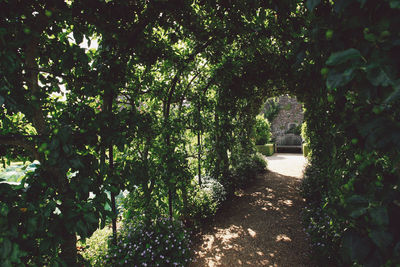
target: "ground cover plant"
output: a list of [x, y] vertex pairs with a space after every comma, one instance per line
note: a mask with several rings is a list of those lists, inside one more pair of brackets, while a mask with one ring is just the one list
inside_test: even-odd
[[116, 240], [110, 241], [109, 248], [100, 266], [184, 266], [188, 264], [191, 256], [190, 247], [190, 235], [184, 228], [182, 223], [177, 221], [172, 221], [168, 218], [161, 218], [147, 225], [140, 223], [129, 222], [123, 226], [118, 235]]

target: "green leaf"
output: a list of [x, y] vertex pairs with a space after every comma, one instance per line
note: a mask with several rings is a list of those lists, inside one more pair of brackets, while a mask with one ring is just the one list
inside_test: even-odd
[[36, 217], [30, 217], [27, 222], [26, 227], [27, 225], [28, 232], [32, 232], [36, 231], [38, 220], [38, 218]]
[[369, 32], [369, 29], [365, 29], [363, 33], [364, 35], [364, 39], [372, 43], [375, 43], [377, 41], [378, 37], [374, 34]]
[[337, 53], [332, 53], [326, 62], [327, 65], [329, 66], [333, 66], [341, 64], [346, 62], [350, 60], [359, 59], [361, 58], [361, 54], [360, 53], [357, 49], [351, 48], [344, 51], [336, 52]]
[[358, 195], [354, 195], [352, 196], [348, 198], [347, 197], [347, 202], [350, 203], [354, 204], [355, 202], [356, 204], [363, 203], [368, 203], [369, 201], [365, 197]]
[[361, 216], [366, 213], [367, 209], [367, 207], [358, 207], [354, 209], [350, 212], [350, 217], [355, 218], [357, 218]]
[[306, 5], [307, 9], [310, 11], [312, 11], [316, 6], [320, 4], [321, 0], [307, 0]]
[[394, 0], [390, 1], [390, 7], [393, 9], [400, 9], [400, 0]]
[[87, 41], [87, 46], [90, 47], [91, 45], [91, 39], [87, 36], [85, 36], [85, 37]]
[[370, 252], [372, 248], [372, 244], [369, 241], [367, 237], [363, 237], [361, 236], [357, 233], [351, 230], [347, 231], [346, 231], [343, 237], [342, 242], [342, 254], [344, 254], [344, 256], [352, 261], [358, 261], [360, 262], [366, 258]]
[[372, 240], [378, 247], [382, 249], [386, 249], [389, 246], [393, 239], [392, 235], [390, 233], [380, 230], [374, 230], [369, 233], [369, 236]]
[[363, 262], [363, 267], [372, 267], [383, 266], [384, 262], [381, 254], [378, 249], [374, 249], [376, 250]]
[[368, 0], [358, 0], [359, 3], [360, 1], [361, 7], [362, 8], [363, 8], [365, 4], [367, 1]]
[[383, 206], [377, 206], [379, 207], [372, 208], [369, 212], [373, 223], [377, 224], [375, 225], [380, 225], [385, 226], [383, 225], [388, 225], [389, 221], [389, 217], [388, 215], [387, 208]]
[[85, 220], [88, 224], [97, 224], [98, 222], [98, 220], [95, 214], [91, 213], [85, 213], [87, 214], [83, 214], [85, 215], [83, 216]]
[[394, 250], [393, 254], [399, 261], [400, 259], [400, 242], [398, 242], [395, 246], [393, 252]]
[[[58, 138], [57, 137], [53, 137], [52, 142], [51, 140], [50, 147], [48, 147], [52, 150], [54, 150], [58, 149], [60, 143]], [[46, 144], [45, 149], [47, 146], [47, 144], [45, 143], [43, 144]]]
[[338, 72], [334, 70], [330, 71], [327, 77], [326, 84], [327, 88], [331, 90], [335, 88], [343, 86], [350, 82], [354, 77], [355, 76], [354, 72], [354, 68], [351, 68], [346, 70], [342, 73]]
[[19, 255], [20, 253], [18, 244], [14, 243], [13, 246], [13, 248], [11, 254], [9, 258], [10, 258], [11, 262], [17, 262], [18, 260]]
[[71, 134], [70, 129], [66, 128], [68, 127], [64, 127], [59, 130], [59, 136], [61, 143], [67, 143], [68, 140]]
[[393, 82], [389, 75], [389, 71], [385, 71], [383, 67], [373, 64], [371, 64], [371, 65], [367, 67], [367, 79], [375, 86], [387, 86], [393, 84]]
[[5, 217], [6, 216], [8, 215], [9, 210], [8, 206], [4, 203], [0, 203], [0, 215]]
[[77, 233], [81, 236], [87, 237], [87, 234], [88, 230], [85, 224], [80, 220], [76, 223], [76, 229]]
[[357, 218], [366, 213], [369, 205], [369, 201], [365, 198], [359, 195], [354, 195], [350, 197], [345, 201], [348, 203], [347, 209], [348, 209], [350, 213], [349, 215], [353, 218]]
[[396, 101], [400, 99], [400, 84], [398, 84], [398, 85], [394, 87], [394, 91], [386, 98], [384, 102], [385, 104], [389, 104]]
[[51, 243], [50, 239], [44, 239], [40, 242], [39, 249], [42, 251], [48, 251], [51, 247]]
[[335, 0], [334, 3], [334, 8], [335, 12], [339, 13], [343, 11], [353, 0]]
[[2, 261], [0, 263], [1, 263], [1, 267], [13, 267], [13, 266], [10, 261], [11, 260], [6, 259], [8, 260]]
[[83, 168], [84, 166], [84, 165], [79, 158], [74, 158], [70, 160], [71, 166], [75, 169]]
[[83, 35], [82, 33], [78, 31], [74, 31], [73, 34], [73, 36], [76, 42], [77, 45], [78, 43], [78, 45], [83, 42]]
[[0, 249], [0, 258], [2, 259], [7, 259], [11, 251], [12, 247], [11, 241], [7, 238], [4, 238], [1, 244]]
[[70, 146], [66, 144], [65, 143], [62, 147], [64, 152], [67, 154], [70, 154], [71, 152]]

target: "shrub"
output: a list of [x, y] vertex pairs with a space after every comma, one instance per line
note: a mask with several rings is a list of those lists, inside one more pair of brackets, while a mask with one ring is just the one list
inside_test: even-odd
[[307, 124], [308, 123], [304, 122], [303, 123], [301, 126], [301, 135], [302, 139], [304, 142], [302, 146], [303, 150], [303, 154], [306, 158], [307, 157], [311, 156], [310, 139], [310, 138], [307, 133], [308, 131]]
[[212, 177], [207, 176], [202, 179], [202, 185], [198, 189], [194, 191], [190, 199], [190, 203], [185, 217], [186, 223], [190, 224], [195, 227], [198, 227], [205, 220], [214, 216], [216, 213], [222, 202], [226, 200], [226, 191], [222, 184]]
[[[381, 156], [375, 152], [358, 151], [354, 154], [352, 147], [346, 149], [341, 147], [341, 157], [347, 156], [346, 164], [341, 163], [340, 158], [328, 162], [335, 167], [327, 168], [327, 162], [315, 164], [316, 156], [312, 155], [311, 164], [307, 167], [302, 185], [302, 192], [307, 204], [303, 217], [308, 232], [314, 249], [314, 256], [319, 264], [325, 264], [329, 261], [336, 266], [397, 266], [400, 261], [399, 254], [399, 230], [397, 226], [400, 222], [399, 216], [400, 208], [392, 203], [400, 198], [397, 188], [383, 184], [398, 184], [398, 179], [394, 174], [397, 167], [390, 161], [389, 157]], [[376, 200], [377, 196], [383, 196], [381, 200]]]
[[222, 202], [226, 200], [226, 192], [224, 188], [221, 183], [220, 183], [215, 179], [209, 176], [207, 176], [203, 178], [201, 189], [206, 192], [210, 194], [212, 200], [218, 205], [222, 203]]
[[309, 145], [305, 143], [302, 145], [303, 155], [304, 157], [308, 157], [308, 155], [309, 155], [311, 151]]
[[190, 260], [191, 253], [189, 247], [190, 243], [190, 235], [184, 228], [182, 223], [178, 221], [172, 221], [167, 218], [162, 218], [154, 221], [147, 225], [140, 222], [129, 221], [124, 223], [116, 240], [109, 243], [109, 250], [103, 262], [104, 266], [186, 266]]
[[79, 252], [87, 262], [92, 266], [102, 266], [104, 260], [107, 253], [109, 240], [112, 236], [112, 229], [109, 227], [104, 227], [106, 228], [96, 230], [91, 237], [86, 239], [85, 243], [79, 244], [84, 248]]
[[272, 122], [278, 114], [280, 110], [279, 102], [278, 98], [269, 98], [265, 103], [263, 109], [264, 117], [268, 119], [269, 122]]
[[234, 184], [234, 188], [243, 188], [247, 186], [247, 184], [256, 178], [257, 174], [265, 170], [266, 166], [267, 166], [265, 161], [261, 156], [256, 154], [252, 158], [248, 159], [244, 158], [240, 160], [235, 168], [234, 167], [232, 179]]
[[307, 134], [308, 129], [307, 128], [307, 123], [305, 122], [303, 122], [301, 126], [301, 136], [303, 140], [306, 144], [310, 144], [310, 138]]
[[234, 185], [234, 188], [242, 188], [246, 186], [246, 184], [254, 178], [256, 174], [255, 170], [252, 168], [253, 166], [252, 162], [249, 160], [243, 159], [238, 162], [238, 163], [233, 170], [232, 181]]
[[260, 153], [256, 153], [253, 157], [253, 164], [254, 168], [257, 173], [260, 173], [266, 170], [267, 164], [267, 163], [264, 159]]
[[265, 144], [270, 140], [271, 136], [270, 125], [267, 119], [265, 119], [262, 115], [258, 115], [256, 118], [255, 128], [256, 134], [256, 143], [257, 145], [261, 145]]
[[266, 156], [270, 156], [274, 154], [274, 144], [266, 144], [262, 145], [256, 145], [257, 149], [257, 151]]
[[286, 133], [289, 134], [301, 135], [301, 129], [302, 125], [290, 125], [292, 126], [288, 131], [287, 129]]

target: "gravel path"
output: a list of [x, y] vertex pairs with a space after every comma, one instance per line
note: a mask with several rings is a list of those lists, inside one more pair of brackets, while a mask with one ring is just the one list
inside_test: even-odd
[[215, 221], [203, 235], [195, 250], [196, 255], [195, 260], [190, 266], [194, 267], [205, 266], [251, 266], [308, 267], [313, 265], [309, 262], [309, 247], [301, 223], [300, 212], [304, 204], [303, 200], [299, 194], [299, 187], [303, 169], [306, 162], [302, 156], [290, 154], [277, 154], [267, 158], [270, 171], [260, 176], [253, 185], [241, 192], [217, 214]]
[[272, 156], [266, 157], [268, 164], [268, 169], [273, 172], [286, 176], [291, 176], [297, 178], [303, 178], [303, 171], [307, 163], [306, 158], [300, 154], [277, 153]]

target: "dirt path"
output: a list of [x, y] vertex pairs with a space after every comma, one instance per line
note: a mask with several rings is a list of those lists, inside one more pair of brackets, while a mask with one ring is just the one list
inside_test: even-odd
[[276, 154], [267, 158], [270, 171], [259, 177], [251, 187], [242, 192], [218, 214], [208, 233], [203, 234], [199, 245], [195, 248], [196, 254], [195, 262], [189, 265], [193, 267], [204, 266], [252, 266], [307, 267], [312, 266], [308, 259], [309, 247], [301, 223], [300, 212], [304, 203], [299, 194], [300, 179], [305, 162], [302, 156], [295, 156], [288, 154]]

